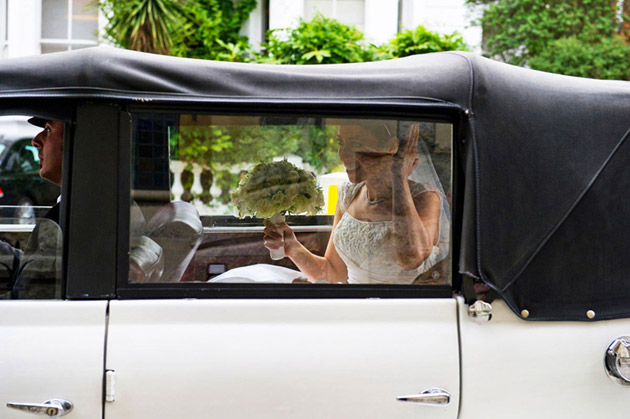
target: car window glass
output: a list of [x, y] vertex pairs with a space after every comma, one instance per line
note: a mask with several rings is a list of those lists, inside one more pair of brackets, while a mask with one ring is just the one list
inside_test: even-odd
[[9, 149], [7, 154], [5, 157], [4, 170], [8, 172], [13, 172], [18, 170], [20, 158], [19, 153], [19, 148], [15, 145]]
[[[60, 226], [55, 222], [46, 218], [38, 220], [37, 224], [0, 224], [0, 299], [50, 299], [61, 298], [62, 236]], [[10, 222], [10, 219], [2, 218], [3, 223]], [[0, 208], [0, 212], [7, 209]]]
[[53, 208], [60, 194], [59, 187], [41, 178], [39, 174], [39, 164], [38, 151], [31, 143], [32, 137], [42, 130], [27, 123], [28, 116], [2, 116], [0, 120], [0, 137], [4, 138], [5, 152], [0, 154], [0, 299], [48, 299], [61, 297], [61, 251], [62, 239], [57, 217], [58, 206]]
[[38, 164], [39, 160], [37, 156], [37, 149], [31, 145], [24, 145], [19, 151], [19, 163], [20, 171], [24, 172], [37, 171], [39, 168]]
[[[133, 116], [129, 282], [134, 283], [286, 283], [388, 285], [442, 285], [450, 283], [450, 210], [452, 125], [447, 123], [405, 120], [277, 116], [239, 116], [165, 113], [138, 113]], [[271, 251], [282, 241], [275, 235], [285, 233], [284, 246], [291, 255], [274, 257]], [[320, 263], [323, 257], [335, 268], [322, 276], [311, 263]], [[308, 254], [307, 263], [299, 260], [298, 247]], [[291, 229], [268, 226], [285, 222]]]
[[52, 220], [43, 219], [36, 225], [28, 241], [20, 261], [18, 269], [14, 276], [12, 298], [19, 299], [50, 299], [61, 298], [61, 274], [62, 236], [60, 226]]

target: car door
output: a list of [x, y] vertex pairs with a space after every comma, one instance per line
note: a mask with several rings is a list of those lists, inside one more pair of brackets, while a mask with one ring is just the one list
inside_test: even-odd
[[8, 419], [27, 418], [31, 416], [26, 409], [35, 409], [49, 401], [48, 407], [42, 412], [48, 414], [48, 409], [58, 407], [52, 400], [63, 400], [72, 404], [70, 417], [99, 418], [102, 414], [102, 394], [106, 301], [81, 302], [61, 301], [17, 301], [0, 300], [0, 369], [2, 378], [0, 382], [0, 417]]
[[609, 320], [596, 322], [532, 322], [523, 320], [511, 311], [503, 300], [494, 300], [492, 304], [492, 319], [484, 324], [474, 323], [467, 314], [465, 305], [460, 303], [462, 359], [462, 418], [477, 418], [482, 415], [487, 418], [531, 418], [534, 412], [539, 412], [541, 417], [568, 418], [614, 417], [626, 408], [630, 388], [612, 380], [606, 374], [604, 359], [608, 347], [615, 339], [628, 335], [630, 324], [628, 319]]
[[[339, 118], [314, 118], [307, 114], [276, 116], [259, 115], [194, 114], [141, 109], [131, 112], [130, 134], [131, 170], [130, 193], [119, 198], [129, 215], [128, 244], [120, 253], [129, 260], [129, 274], [118, 279], [118, 300], [110, 301], [105, 369], [108, 377], [105, 411], [106, 419], [171, 417], [290, 418], [346, 417], [351, 418], [456, 418], [459, 407], [459, 349], [456, 300], [451, 297], [448, 221], [441, 223], [444, 243], [437, 239], [431, 262], [398, 277], [402, 285], [387, 283], [387, 269], [372, 271], [372, 266], [387, 264], [392, 271], [401, 271], [391, 247], [376, 247], [375, 253], [364, 261], [362, 275], [348, 274], [357, 284], [329, 283], [298, 270], [289, 257], [274, 262], [262, 242], [264, 226], [261, 219], [241, 219], [230, 198], [244, 172], [250, 171], [257, 160], [291, 162], [298, 168], [294, 179], [302, 179], [300, 169], [322, 174], [342, 167], [337, 151], [339, 126], [364, 122]], [[304, 248], [315, 255], [323, 256], [335, 223], [333, 216], [318, 212], [314, 217], [299, 214], [286, 217]], [[421, 127], [429, 142], [444, 144], [437, 155], [427, 153], [425, 162], [440, 162], [439, 174], [445, 190], [449, 190], [452, 126], [426, 121]], [[385, 136], [419, 126], [420, 121], [372, 120], [366, 124]], [[202, 200], [198, 189], [210, 188], [210, 202]], [[341, 188], [337, 208], [349, 198]], [[382, 242], [364, 240], [366, 248]], [[373, 147], [369, 158], [381, 158]], [[213, 181], [203, 186], [204, 175]]]
[[[369, 300], [178, 300], [112, 301], [110, 310], [106, 369], [115, 372], [115, 401], [105, 405], [105, 417], [109, 419], [175, 417], [200, 418], [206, 417], [313, 418], [327, 417], [368, 418], [396, 417], [455, 418], [458, 410], [459, 375], [456, 303], [453, 299]], [[417, 394], [432, 388], [440, 388], [451, 394], [449, 404], [420, 404], [398, 401], [397, 397]]]

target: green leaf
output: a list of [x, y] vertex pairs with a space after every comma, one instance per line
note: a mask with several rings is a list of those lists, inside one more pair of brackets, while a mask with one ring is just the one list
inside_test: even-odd
[[303, 53], [302, 58], [304, 61], [308, 61], [314, 57], [315, 57], [318, 63], [322, 63], [323, 59], [331, 57], [331, 55], [330, 51], [326, 50], [316, 50], [304, 54]]
[[363, 41], [364, 35], [353, 26], [343, 24], [336, 20], [327, 18], [318, 13], [310, 22], [300, 20], [297, 28], [268, 31], [267, 36], [268, 42], [263, 45], [264, 52], [256, 56], [257, 62], [273, 62], [283, 64], [323, 64], [367, 61], [372, 60], [371, 47]]

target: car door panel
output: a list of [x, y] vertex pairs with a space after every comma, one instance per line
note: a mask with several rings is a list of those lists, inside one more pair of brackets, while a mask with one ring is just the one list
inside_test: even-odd
[[[361, 418], [456, 418], [458, 408], [459, 374], [456, 304], [455, 299], [363, 300], [228, 300], [112, 301], [110, 307], [107, 359], [106, 366], [116, 373], [116, 402], [105, 404], [106, 419], [171, 417], [290, 418], [354, 417]], [[444, 406], [427, 406], [397, 401], [396, 397], [420, 392], [431, 387], [439, 387], [451, 392], [451, 402]]]
[[516, 316], [501, 299], [492, 303], [492, 319], [486, 324], [475, 324], [466, 314], [466, 306], [460, 303], [462, 359], [462, 404], [461, 419], [488, 418], [532, 418], [532, 412], [539, 412], [541, 417], [558, 418], [611, 418], [627, 409], [630, 392], [630, 387], [617, 384], [607, 377], [604, 367], [605, 351], [615, 338], [630, 334], [630, 319], [593, 322], [557, 322], [525, 321]]
[[81, 302], [63, 301], [0, 301], [0, 335], [2, 339], [0, 346], [0, 418], [7, 419], [31, 417], [24, 412], [8, 408], [6, 403], [42, 403], [50, 399], [66, 399], [74, 404], [70, 417], [83, 418], [98, 418], [102, 416], [103, 365], [105, 336], [106, 301]]

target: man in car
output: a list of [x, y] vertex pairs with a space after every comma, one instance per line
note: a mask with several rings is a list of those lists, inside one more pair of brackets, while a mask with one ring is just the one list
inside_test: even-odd
[[[32, 145], [38, 150], [40, 169], [39, 173], [41, 177], [61, 187], [62, 177], [63, 143], [64, 124], [62, 121], [33, 117], [28, 122], [43, 129], [32, 141]], [[59, 223], [59, 202], [44, 215], [43, 217]]]

